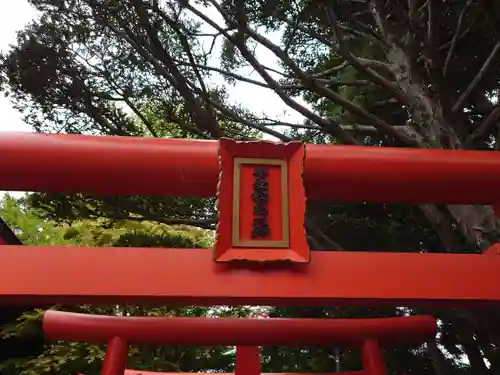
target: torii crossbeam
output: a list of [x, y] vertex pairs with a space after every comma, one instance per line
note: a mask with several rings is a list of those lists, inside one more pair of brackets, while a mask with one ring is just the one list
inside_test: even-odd
[[[214, 196], [218, 192], [220, 218], [215, 249], [113, 248], [4, 246], [0, 249], [0, 302], [39, 303], [58, 302], [132, 302], [198, 304], [263, 304], [386, 303], [408, 305], [439, 303], [446, 305], [496, 305], [500, 300], [500, 261], [495, 246], [486, 254], [430, 254], [339, 252], [312, 252], [307, 248], [303, 226], [306, 192], [309, 199], [349, 201], [371, 201], [497, 205], [500, 188], [500, 153], [481, 151], [454, 151], [367, 147], [350, 147], [291, 144], [277, 145], [261, 142], [206, 141], [32, 134], [4, 134], [0, 135], [0, 159], [3, 163], [0, 179], [0, 190], [54, 191], [111, 194]], [[266, 202], [255, 214], [255, 194]]]

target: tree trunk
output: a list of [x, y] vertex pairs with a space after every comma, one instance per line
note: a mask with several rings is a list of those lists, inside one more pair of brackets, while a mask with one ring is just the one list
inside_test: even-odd
[[[443, 95], [430, 93], [424, 81], [413, 67], [416, 63], [415, 56], [410, 56], [411, 31], [406, 37], [405, 46], [401, 45], [401, 36], [394, 34], [384, 22], [384, 2], [372, 1], [372, 12], [380, 33], [384, 38], [386, 43], [385, 52], [390, 68], [398, 87], [406, 96], [411, 113], [411, 124], [424, 142], [420, 142], [422, 147], [459, 149], [463, 147], [462, 142], [452, 126], [446, 121], [460, 122], [455, 116], [444, 116], [445, 113], [450, 113], [449, 106], [450, 98], [444, 98]], [[450, 205], [446, 208], [454, 220], [467, 245], [475, 246], [483, 250], [491, 245], [491, 235], [495, 235], [498, 230], [498, 224], [492, 208], [490, 207], [466, 205]], [[426, 217], [437, 232], [446, 248], [455, 247], [462, 241], [455, 240], [453, 235], [454, 229], [453, 224], [435, 207], [426, 205], [420, 207]], [[428, 67], [432, 74], [434, 67]], [[432, 44], [432, 39], [426, 42]], [[439, 82], [434, 83], [439, 87]]]
[[472, 335], [466, 334], [460, 334], [461, 344], [465, 353], [469, 359], [470, 365], [473, 370], [474, 375], [490, 375], [491, 373], [487, 367], [482, 354], [475, 340]]
[[450, 370], [446, 362], [443, 354], [437, 345], [436, 341], [428, 341], [427, 344], [427, 350], [432, 361], [433, 366], [434, 370], [437, 375], [450, 375]]

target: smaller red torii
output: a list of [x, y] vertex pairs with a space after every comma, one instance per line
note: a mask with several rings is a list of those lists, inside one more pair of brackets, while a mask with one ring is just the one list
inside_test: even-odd
[[[228, 318], [147, 317], [102, 316], [53, 311], [48, 310], [44, 315], [43, 324], [44, 333], [49, 340], [66, 340], [108, 344], [101, 375], [138, 375], [141, 371], [125, 370], [129, 344], [143, 344], [193, 346], [214, 346], [221, 345], [237, 347], [235, 375], [260, 375], [260, 346], [321, 346], [360, 347], [362, 352], [363, 372], [347, 373], [338, 373], [334, 375], [385, 375], [385, 366], [380, 345], [415, 345], [434, 339], [437, 331], [436, 319], [429, 316], [418, 316], [364, 319], [338, 319]], [[160, 372], [154, 375], [167, 375]]]

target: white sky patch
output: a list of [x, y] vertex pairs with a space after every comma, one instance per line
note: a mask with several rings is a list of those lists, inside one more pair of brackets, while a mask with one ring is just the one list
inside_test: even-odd
[[[240, 104], [251, 111], [257, 114], [265, 114], [267, 117], [293, 123], [302, 123], [305, 118], [299, 113], [287, 106], [275, 92], [269, 89], [244, 82], [238, 82], [234, 85], [227, 85], [222, 75], [214, 72], [212, 82], [221, 85], [226, 84], [230, 102]], [[259, 62], [263, 65], [280, 71], [279, 60], [272, 51], [259, 44], [253, 51]], [[246, 67], [234, 72], [244, 77], [264, 83], [266, 83], [257, 72], [251, 67]], [[216, 43], [209, 65], [217, 67], [221, 65], [219, 65], [222, 44], [218, 38], [219, 43]], [[203, 12], [209, 15], [211, 19], [220, 25], [224, 24], [223, 18], [214, 7], [204, 8]], [[277, 31], [264, 34], [267, 39], [278, 45], [280, 44], [281, 32]], [[217, 31], [207, 24], [203, 24], [201, 32], [206, 33], [214, 33]], [[205, 50], [209, 50], [213, 39], [207, 36], [203, 42]], [[297, 102], [309, 109], [311, 108], [307, 103], [299, 98], [294, 98]], [[277, 80], [280, 76], [271, 72], [270, 75]], [[195, 20], [203, 22], [191, 14]]]
[[[240, 82], [233, 85], [228, 85], [220, 74], [214, 73], [211, 82], [220, 85], [226, 85], [230, 102], [240, 104], [252, 112], [259, 114], [264, 114], [268, 117], [294, 123], [301, 123], [305, 117], [285, 105], [282, 101], [273, 91], [247, 83]], [[16, 42], [16, 32], [38, 16], [38, 12], [28, 4], [27, 0], [9, 1], [9, 7], [4, 7], [0, 15], [0, 50], [5, 51]], [[0, 131], [33, 131], [21, 118], [21, 114], [13, 108], [9, 99], [0, 94], [0, 113], [2, 113], [2, 121], [0, 125]], [[259, 45], [255, 50], [256, 57], [264, 65], [278, 70], [278, 59], [271, 51]], [[251, 79], [263, 82], [262, 78], [251, 68], [240, 69], [237, 73]], [[218, 66], [221, 47], [220, 42], [215, 45], [211, 66]], [[208, 8], [203, 11], [210, 14], [212, 19], [222, 24], [221, 15], [213, 8]], [[275, 43], [279, 43], [280, 33], [276, 32], [265, 35]], [[203, 31], [214, 32], [210, 26], [203, 25]], [[299, 99], [299, 103], [309, 108], [305, 102]], [[204, 44], [210, 43], [207, 38]]]
[[[257, 114], [271, 118], [293, 123], [301, 123], [304, 117], [286, 105], [282, 101], [272, 90], [246, 83], [238, 82], [234, 85], [228, 85], [221, 74], [214, 73], [210, 82], [219, 85], [225, 85], [229, 96], [229, 101], [234, 104], [241, 104], [247, 109]], [[0, 51], [8, 50], [9, 46], [16, 43], [16, 33], [37, 17], [39, 13], [25, 0], [9, 1], [9, 7], [4, 7], [0, 13]], [[2, 118], [0, 125], [0, 132], [30, 132], [34, 130], [22, 120], [21, 113], [13, 108], [9, 98], [0, 95], [0, 111]], [[279, 70], [278, 59], [271, 51], [259, 45], [254, 52], [258, 60], [266, 66]], [[248, 78], [263, 82], [262, 77], [251, 68], [246, 67], [236, 72]], [[210, 64], [218, 67], [221, 48], [220, 38], [216, 44]], [[222, 17], [213, 7], [203, 10], [211, 14], [211, 18], [222, 24]], [[275, 43], [279, 43], [280, 33], [276, 32], [265, 36]], [[202, 30], [209, 33], [214, 31], [210, 26], [205, 25]], [[13, 196], [21, 196], [25, 193], [11, 192]], [[310, 108], [303, 100], [296, 100], [303, 105]], [[208, 44], [204, 42], [204, 46], [208, 48]], [[0, 0], [6, 3], [8, 0]], [[280, 131], [279, 127], [274, 130]], [[211, 43], [207, 38], [206, 42]], [[264, 138], [273, 138], [267, 136]]]
[[[36, 10], [30, 6], [26, 0], [2, 0], [3, 6], [0, 15], [0, 49], [2, 52], [7, 50], [11, 44], [16, 43], [16, 32], [20, 30], [37, 16]], [[0, 131], [28, 132], [33, 129], [25, 123], [21, 118], [21, 114], [13, 107], [9, 99], [0, 94], [0, 111], [2, 119], [0, 123]]]

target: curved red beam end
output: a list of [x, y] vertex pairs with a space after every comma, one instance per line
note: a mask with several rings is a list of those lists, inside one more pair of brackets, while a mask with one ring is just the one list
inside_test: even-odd
[[[21, 133], [0, 133], [0, 159], [3, 163], [0, 178], [0, 190], [81, 193], [104, 195], [130, 194], [134, 195], [179, 196], [215, 196], [219, 173], [218, 158], [218, 143], [213, 141], [174, 139], [164, 139]], [[310, 199], [356, 202], [391, 202], [469, 204], [497, 204], [500, 187], [500, 153], [484, 151], [466, 151], [377, 147], [315, 145], [309, 143], [306, 148], [304, 183]]]
[[436, 319], [430, 316], [422, 316], [364, 319], [260, 319], [238, 318], [132, 317], [90, 315], [55, 311], [46, 311], [43, 321], [44, 333], [49, 340], [58, 340], [79, 341], [95, 343], [105, 343], [116, 336], [122, 338], [131, 344], [152, 344], [170, 346], [216, 346], [220, 345], [251, 346], [360, 346], [368, 339], [375, 339], [384, 344], [419, 344], [436, 336]]

